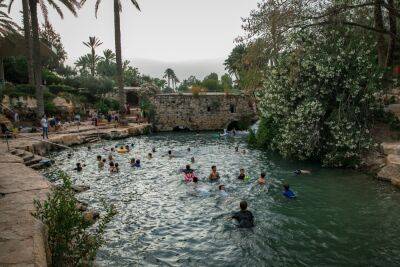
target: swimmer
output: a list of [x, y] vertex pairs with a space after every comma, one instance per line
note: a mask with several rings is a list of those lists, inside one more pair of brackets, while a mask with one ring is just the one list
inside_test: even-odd
[[82, 167], [81, 163], [77, 162], [79, 163], [76, 163], [76, 167], [73, 169], [76, 170], [77, 172], [81, 172], [83, 169], [83, 165]]
[[237, 145], [235, 148], [235, 152], [239, 152], [239, 147]]
[[296, 198], [296, 196], [293, 191], [290, 190], [290, 188], [289, 184], [285, 184], [283, 185], [284, 189], [284, 190], [282, 194], [287, 198], [290, 199]]
[[140, 159], [137, 159], [134, 165], [134, 167], [139, 168], [141, 167]]
[[113, 146], [111, 149], [111, 152], [114, 152], [115, 150], [115, 148]]
[[153, 147], [152, 150], [153, 153], [157, 152], [156, 151], [155, 147]]
[[193, 157], [191, 157], [191, 163], [195, 163], [195, 158]]
[[115, 163], [114, 168], [114, 172], [119, 172], [119, 164], [117, 163]]
[[168, 150], [168, 154], [169, 158], [172, 158], [173, 157], [172, 152], [171, 150]]
[[90, 151], [91, 150], [91, 146], [90, 145], [86, 148]]
[[219, 185], [218, 187], [220, 195], [223, 197], [227, 197], [228, 195], [228, 194], [225, 189], [225, 186], [223, 185]]
[[247, 208], [248, 205], [246, 201], [241, 201], [240, 204], [240, 210], [239, 212], [235, 212], [231, 217], [231, 219], [234, 219], [238, 221], [238, 227], [241, 228], [249, 228], [254, 227], [254, 217], [253, 215]]
[[245, 171], [242, 167], [240, 170], [240, 173], [237, 179], [242, 180], [244, 180], [246, 176], [245, 173]]
[[136, 159], [134, 158], [133, 157], [130, 161], [130, 163], [131, 167], [135, 167]]
[[152, 153], [148, 153], [147, 159], [148, 157], [148, 159], [152, 159], [153, 157]]
[[99, 163], [102, 159], [103, 158], [99, 155], [98, 154], [96, 158]]
[[189, 148], [188, 146], [187, 151], [190, 152], [191, 150], [190, 146]]
[[266, 180], [265, 176], [266, 178], [266, 173], [264, 172], [262, 172], [257, 182], [259, 183], [257, 184], [264, 185], [266, 184]]
[[115, 169], [116, 171], [115, 166], [114, 162], [112, 162], [112, 160], [109, 164], [109, 169], [110, 173], [116, 172]]
[[184, 181], [186, 182], [190, 182], [194, 181], [195, 177], [197, 179], [196, 175], [194, 174], [194, 170], [190, 168], [192, 167], [188, 164], [187, 166], [186, 164], [186, 168], [183, 170], [184, 176]]
[[111, 163], [114, 159], [111, 153], [108, 155], [108, 159]]
[[242, 153], [245, 154], [246, 154], [246, 150], [242, 150]]
[[97, 156], [98, 168], [103, 168], [104, 166], [104, 164], [100, 155]]
[[125, 148], [129, 153], [130, 149], [129, 145], [126, 145]]
[[103, 160], [102, 158], [101, 165], [99, 161], [99, 168], [103, 169], [105, 165], [106, 161], [105, 157]]
[[134, 147], [134, 143], [131, 143], [131, 147]]
[[218, 180], [220, 177], [219, 173], [217, 172], [217, 168], [214, 164], [211, 168], [211, 172], [209, 176], [209, 179], [212, 180]]
[[307, 170], [304, 170], [298, 169], [294, 171], [295, 176], [296, 175], [307, 174], [311, 174], [311, 171]]
[[70, 159], [72, 156], [71, 152], [70, 154], [69, 152], [67, 155], [67, 159], [68, 157]]

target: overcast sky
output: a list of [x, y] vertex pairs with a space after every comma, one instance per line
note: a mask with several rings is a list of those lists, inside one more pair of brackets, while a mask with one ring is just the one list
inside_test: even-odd
[[[251, 9], [256, 7], [258, 0], [138, 0], [143, 12], [138, 12], [128, 0], [123, 0], [123, 11], [121, 21], [122, 29], [122, 58], [131, 60], [132, 64], [141, 68], [141, 62], [153, 62], [156, 66], [159, 61], [165, 65], [174, 65], [187, 61], [192, 63], [209, 61], [211, 66], [217, 62], [221, 64], [234, 46], [233, 40], [241, 33], [241, 17], [247, 17]], [[90, 51], [81, 42], [87, 40], [89, 36], [99, 37], [103, 43], [98, 52], [107, 48], [114, 50], [113, 0], [102, 0], [97, 20], [94, 15], [94, 0], [87, 0], [86, 4], [79, 12], [77, 19], [65, 10], [65, 20], [60, 19], [54, 10], [50, 10], [50, 19], [57, 32], [61, 34], [62, 40], [69, 57], [66, 63], [71, 64], [80, 56]], [[21, 8], [21, 1], [16, 0], [12, 16], [17, 22], [21, 21], [21, 16], [19, 12]], [[221, 70], [222, 66], [215, 66], [216, 71]], [[144, 72], [154, 72], [150, 69]]]

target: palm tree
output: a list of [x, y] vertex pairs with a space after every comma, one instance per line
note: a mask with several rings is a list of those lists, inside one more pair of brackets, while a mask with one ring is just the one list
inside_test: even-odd
[[173, 77], [175, 76], [176, 77], [175, 73], [174, 72], [171, 68], [167, 68], [164, 73], [164, 74], [163, 78], [167, 78], [168, 83], [168, 87], [172, 88], [171, 87], [171, 81], [173, 81]]
[[108, 49], [107, 49], [103, 51], [103, 55], [104, 61], [108, 62], [106, 63], [110, 63], [112, 62], [116, 59], [116, 55], [115, 54], [112, 50]]
[[[47, 19], [47, 8], [44, 0], [29, 0], [29, 7], [31, 20], [31, 24], [33, 45], [33, 55], [35, 86], [35, 94], [37, 102], [37, 115], [39, 119], [44, 113], [44, 104], [42, 82], [42, 67], [41, 63], [40, 50], [39, 29], [37, 8], [39, 3], [44, 15], [46, 21]], [[63, 18], [63, 14], [58, 2], [65, 6], [73, 15], [77, 16], [76, 10], [80, 7], [79, 3], [75, 0], [57, 0], [57, 2], [54, 0], [47, 0], [48, 4], [55, 9], [62, 19]]]
[[95, 49], [99, 47], [102, 43], [97, 37], [93, 36], [94, 37], [89, 37], [89, 41], [87, 42], [83, 42], [83, 44], [91, 49], [91, 65], [90, 70], [91, 68], [91, 74], [94, 78], [95, 74], [96, 64], [96, 56]]
[[[121, 0], [114, 0], [113, 5], [114, 3], [114, 17], [115, 39], [115, 51], [116, 55], [117, 73], [117, 78], [118, 92], [121, 109], [123, 109], [124, 105], [126, 102], [126, 97], [123, 88], [124, 84], [123, 79], [123, 68], [121, 48], [121, 37], [120, 18], [120, 14], [122, 10]], [[95, 5], [95, 15], [97, 18], [98, 9], [100, 4], [103, 0], [96, 0]], [[131, 0], [131, 2], [136, 8], [136, 9], [140, 11], [139, 3], [135, 0]], [[81, 6], [87, 1], [85, 0], [81, 0]]]
[[[31, 33], [31, 29], [30, 24], [31, 26], [30, 17], [29, 4], [28, 0], [22, 0], [23, 25], [26, 50], [27, 63], [28, 67], [28, 76], [29, 84], [34, 85], [34, 78], [33, 57], [33, 52], [32, 48], [33, 48]], [[10, 13], [14, 0], [10, 0], [8, 8], [8, 13]]]
[[174, 91], [176, 91], [176, 87], [177, 83], [179, 83], [180, 82], [176, 75], [175, 74], [174, 72], [172, 79], [173, 87]]
[[[8, 7], [4, 4], [4, 0], [0, 0], [0, 38], [5, 38], [8, 34], [13, 33], [15, 33], [17, 28], [18, 28], [17, 24], [14, 23], [7, 13], [2, 10], [7, 8], [5, 7]], [[0, 82], [4, 82], [4, 73], [3, 60], [0, 56]]]

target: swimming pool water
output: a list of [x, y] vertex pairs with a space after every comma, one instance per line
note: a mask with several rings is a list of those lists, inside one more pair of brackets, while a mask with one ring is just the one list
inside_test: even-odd
[[[365, 266], [399, 266], [400, 260], [400, 193], [389, 184], [377, 181], [370, 177], [353, 171], [320, 168], [317, 164], [290, 162], [270, 153], [248, 148], [244, 140], [233, 138], [218, 138], [212, 133], [169, 133], [131, 138], [119, 141], [106, 141], [93, 145], [90, 151], [85, 146], [79, 147], [69, 161], [66, 156], [68, 151], [56, 152], [50, 155], [56, 162], [52, 167], [44, 171], [49, 179], [54, 179], [53, 172], [59, 168], [69, 173], [75, 183], [89, 185], [91, 189], [78, 195], [79, 199], [88, 203], [97, 210], [102, 210], [100, 198], [117, 206], [118, 213], [109, 225], [105, 233], [106, 245], [100, 249], [96, 262], [102, 266]], [[135, 144], [130, 154], [113, 153], [122, 170], [115, 174], [109, 174], [108, 168], [98, 171], [96, 155], [108, 156], [103, 147], [109, 148], [117, 143]], [[242, 199], [247, 201], [255, 217], [256, 226], [252, 229], [238, 229], [232, 221], [226, 219], [233, 211], [237, 211]], [[178, 170], [185, 167], [193, 155], [197, 163], [192, 165], [200, 179], [199, 191], [183, 182], [183, 177]], [[206, 180], [212, 165], [216, 165], [221, 176], [221, 182], [211, 183]], [[287, 200], [282, 195], [282, 185], [286, 181], [297, 195], [296, 200]], [[254, 184], [261, 171], [267, 172], [268, 184], [265, 188]], [[236, 179], [242, 166], [252, 178], [248, 183]], [[142, 162], [141, 169], [131, 168], [129, 162], [131, 157], [140, 157]], [[300, 168], [313, 170], [311, 175], [294, 176], [292, 171]], [[218, 184], [225, 184], [229, 196], [224, 198], [218, 194]], [[76, 173], [73, 169], [78, 161], [87, 165], [81, 173]], [[153, 159], [145, 158], [153, 146], [157, 149]], [[169, 159], [166, 155], [170, 148], [176, 158]], [[236, 153], [234, 147], [240, 146], [240, 153]]]

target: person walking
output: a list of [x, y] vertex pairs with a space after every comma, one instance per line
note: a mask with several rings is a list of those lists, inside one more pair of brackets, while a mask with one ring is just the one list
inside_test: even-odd
[[47, 138], [48, 140], [48, 121], [46, 115], [43, 115], [43, 116], [40, 123], [41, 123], [42, 129], [42, 133], [43, 139]]

